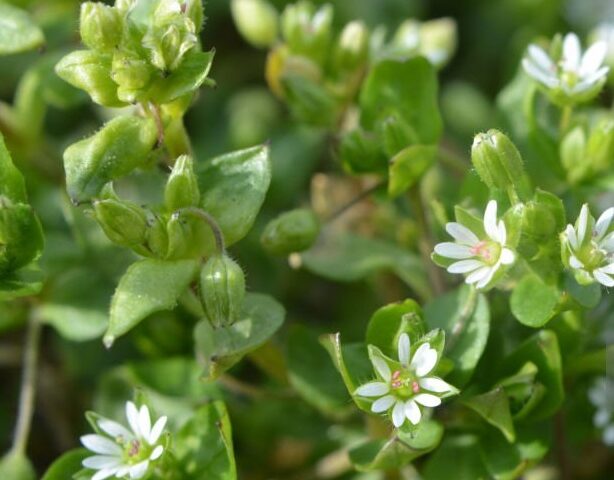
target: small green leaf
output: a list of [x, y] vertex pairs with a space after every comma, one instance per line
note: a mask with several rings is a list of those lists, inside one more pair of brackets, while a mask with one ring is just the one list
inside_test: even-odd
[[42, 288], [44, 279], [42, 273], [38, 270], [28, 268], [24, 268], [8, 275], [0, 280], [0, 301], [9, 300], [25, 296], [30, 296], [39, 293]]
[[3, 135], [0, 132], [0, 196], [5, 196], [13, 202], [23, 203], [27, 203], [27, 197], [24, 178], [18, 169], [14, 165], [5, 144]]
[[213, 329], [208, 321], [204, 320], [198, 323], [195, 329], [195, 337], [197, 356], [205, 368], [205, 376], [213, 380], [236, 363], [247, 353], [257, 348], [266, 342], [279, 328], [282, 324], [285, 316], [285, 310], [277, 301], [268, 295], [250, 293], [246, 295], [240, 319], [231, 325]]
[[44, 247], [44, 238], [41, 224], [30, 205], [21, 203], [12, 205], [9, 200], [0, 197], [0, 246], [0, 276], [19, 270], [38, 258]]
[[237, 476], [232, 441], [231, 423], [224, 405], [220, 400], [199, 408], [187, 424], [182, 427], [176, 435], [176, 441], [173, 445], [173, 450], [177, 463], [177, 472], [181, 478], [198, 479], [235, 480]]
[[510, 298], [510, 307], [513, 314], [521, 324], [534, 328], [539, 328], [545, 325], [557, 312], [557, 307], [560, 297], [560, 293], [556, 287], [545, 284], [540, 278], [532, 274], [526, 274], [518, 283], [514, 289]]
[[398, 113], [416, 132], [419, 142], [425, 144], [433, 144], [437, 143], [442, 132], [442, 122], [437, 103], [437, 95], [438, 85], [435, 70], [427, 60], [421, 57], [416, 57], [403, 62], [391, 60], [380, 61], [372, 68], [366, 79], [361, 93], [360, 102], [362, 109], [361, 121], [366, 129], [374, 131], [377, 124]]
[[45, 41], [43, 33], [26, 11], [6, 3], [2, 2], [0, 5], [0, 55], [8, 55], [34, 49], [40, 47]]
[[421, 177], [435, 161], [437, 151], [437, 147], [428, 145], [412, 145], [402, 150], [392, 158], [390, 162], [388, 192], [391, 197], [396, 197], [407, 191], [411, 187], [418, 182]]
[[180, 66], [166, 77], [156, 81], [148, 93], [148, 97], [154, 102], [158, 104], [168, 103], [187, 94], [195, 92], [206, 80], [211, 68], [215, 53], [214, 49], [208, 52], [201, 52], [194, 49], [186, 54]]
[[329, 128], [333, 126], [337, 116], [337, 105], [333, 97], [323, 86], [308, 78], [296, 75], [289, 75], [282, 80], [286, 96], [286, 100], [294, 116], [300, 121], [307, 124], [320, 127]]
[[458, 289], [448, 293], [425, 305], [424, 310], [424, 317], [429, 328], [441, 328], [445, 330], [447, 342], [446, 349], [446, 356], [454, 362], [454, 369], [445, 380], [457, 386], [463, 386], [471, 377], [475, 368], [485, 349], [490, 329], [490, 311], [487, 299], [483, 294], [472, 291], [472, 287], [464, 285]]
[[157, 131], [153, 120], [130, 116], [119, 116], [110, 121], [97, 133], [68, 147], [64, 153], [64, 163], [66, 174], [67, 191], [74, 202], [86, 201], [99, 194], [103, 186], [110, 181], [121, 177], [129, 173], [136, 168], [144, 164], [157, 139]]
[[55, 70], [58, 76], [75, 87], [85, 91], [90, 95], [93, 101], [103, 106], [110, 107], [121, 107], [127, 105], [117, 97], [117, 84], [111, 79], [111, 73], [112, 58], [110, 54], [106, 54], [90, 50], [78, 50], [70, 53], [61, 59], [56, 65]]
[[297, 325], [290, 330], [288, 341], [288, 374], [290, 382], [305, 401], [326, 414], [337, 416], [345, 416], [351, 407], [350, 398], [343, 382], [322, 345], [319, 343], [317, 335], [303, 326]]
[[8, 480], [36, 480], [36, 473], [30, 461], [23, 454], [15, 452], [9, 452], [0, 459], [0, 478]]
[[428, 459], [421, 471], [422, 478], [425, 480], [440, 480], [449, 479], [453, 475], [454, 480], [484, 480], [490, 478], [478, 449], [479, 442], [479, 438], [472, 434], [452, 434], [446, 436], [438, 449]]
[[587, 285], [580, 285], [571, 275], [565, 275], [565, 289], [575, 301], [579, 303], [582, 307], [590, 309], [595, 308], [600, 302], [602, 294], [602, 289], [600, 284], [594, 283]]
[[344, 135], [341, 140], [339, 151], [339, 156], [342, 164], [345, 169], [352, 173], [361, 174], [366, 173], [385, 172], [387, 167], [387, 159], [381, 150], [379, 142], [376, 135], [359, 128]]
[[387, 470], [399, 469], [406, 465], [416, 458], [430, 452], [438, 446], [443, 436], [443, 426], [438, 422], [430, 420], [425, 420], [409, 433], [400, 428], [391, 439], [386, 441], [382, 440], [371, 441], [353, 448], [349, 452], [350, 460], [356, 469], [360, 471]]
[[372, 316], [367, 327], [365, 342], [369, 345], [373, 345], [377, 347], [386, 355], [392, 358], [397, 358], [397, 348], [399, 336], [403, 333], [408, 333], [412, 344], [418, 341], [425, 333], [425, 327], [422, 317], [422, 311], [419, 305], [413, 300], [409, 299], [402, 302], [387, 305], [377, 310]]
[[488, 422], [502, 432], [508, 442], [515, 442], [515, 432], [510, 409], [509, 400], [502, 386], [488, 392], [468, 398], [463, 403], [475, 411]]
[[[244, 237], [251, 228], [265, 198], [271, 179], [271, 170], [270, 155], [268, 146], [257, 146], [223, 155], [202, 163], [196, 167], [201, 195], [201, 208], [214, 217], [223, 232], [225, 242], [227, 246], [237, 242]], [[215, 246], [212, 234], [207, 242], [211, 252]]]
[[63, 480], [72, 479], [74, 475], [83, 469], [82, 462], [85, 458], [91, 455], [91, 452], [83, 448], [79, 448], [68, 451], [55, 460], [51, 466], [46, 471], [41, 480]]
[[152, 259], [145, 259], [132, 264], [121, 279], [112, 299], [110, 313], [109, 326], [104, 337], [104, 342], [107, 347], [111, 346], [117, 337], [123, 335], [152, 313], [174, 308], [178, 299], [195, 277], [199, 262], [195, 260], [163, 261]]
[[301, 255], [302, 262], [306, 268], [314, 273], [333, 280], [345, 282], [356, 281], [381, 270], [388, 270], [393, 272], [416, 292], [419, 297], [426, 298], [430, 297], [430, 292], [423, 265], [417, 256], [411, 252], [396, 245], [385, 241], [363, 237], [347, 233], [343, 234], [328, 235], [322, 234], [319, 242], [311, 249]]

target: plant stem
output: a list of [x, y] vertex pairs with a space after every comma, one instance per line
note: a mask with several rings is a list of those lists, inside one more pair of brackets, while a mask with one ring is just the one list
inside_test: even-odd
[[431, 261], [431, 253], [433, 250], [434, 244], [426, 215], [424, 203], [418, 186], [413, 186], [409, 192], [409, 196], [417, 223], [420, 236], [419, 241], [419, 248], [422, 259], [427, 272], [428, 277], [434, 292], [438, 295], [442, 294], [445, 290], [445, 284], [440, 269]]
[[466, 301], [452, 330], [450, 337], [445, 346], [446, 351], [450, 351], [455, 345], [460, 337], [461, 334], [464, 330], [467, 322], [475, 310], [477, 298], [477, 290], [474, 286], [470, 286]]
[[567, 105], [562, 109], [559, 128], [561, 138], [565, 133], [569, 126], [573, 110], [573, 108], [571, 105]]
[[368, 188], [334, 211], [325, 219], [326, 223], [332, 222], [341, 216], [348, 210], [366, 198], [379, 189], [385, 185], [385, 181], [381, 181]]
[[214, 236], [217, 250], [219, 254], [225, 253], [225, 245], [223, 233], [217, 222], [213, 216], [201, 209], [196, 207], [187, 207], [179, 210], [174, 213], [174, 215], [180, 215], [183, 213], [189, 213], [197, 216], [202, 219], [208, 224], [212, 231]]
[[28, 439], [35, 405], [38, 353], [41, 330], [41, 325], [38, 319], [32, 314], [29, 320], [26, 336], [26, 343], [24, 353], [24, 363], [19, 403], [19, 408], [12, 449], [13, 453], [25, 454]]

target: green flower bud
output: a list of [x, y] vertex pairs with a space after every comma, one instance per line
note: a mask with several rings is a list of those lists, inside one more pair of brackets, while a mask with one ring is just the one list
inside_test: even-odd
[[140, 245], [144, 243], [146, 238], [147, 223], [147, 219], [145, 211], [137, 205], [130, 202], [110, 198], [103, 200], [94, 200], [94, 209], [95, 217], [109, 239], [116, 244], [128, 247], [132, 247]]
[[266, 0], [232, 0], [231, 6], [231, 10], [236, 27], [245, 40], [255, 47], [265, 48], [274, 44], [278, 36], [278, 14], [275, 8]]
[[19, 203], [14, 205], [7, 197], [0, 196], [0, 275], [23, 267], [35, 260], [42, 250], [44, 241], [40, 223], [29, 205]]
[[456, 49], [457, 37], [456, 22], [450, 18], [441, 18], [422, 23], [420, 27], [420, 41], [419, 52], [423, 55], [436, 67], [441, 67], [449, 61]]
[[309, 209], [296, 209], [282, 214], [270, 222], [266, 227], [261, 237], [261, 244], [270, 253], [278, 255], [288, 255], [294, 252], [298, 252], [303, 251], [311, 247], [319, 235], [320, 229], [320, 224], [318, 219], [313, 211]]
[[136, 1], [137, 0], [115, 0], [115, 5], [114, 5], [117, 10], [123, 13], [124, 13], [131, 9]]
[[195, 32], [197, 34], [201, 31], [204, 23], [204, 11], [203, 4], [202, 0], [184, 0], [184, 9], [187, 16], [192, 22], [194, 26]]
[[336, 53], [336, 62], [339, 67], [345, 69], [352, 70], [363, 64], [367, 60], [369, 45], [369, 33], [367, 28], [363, 22], [358, 21], [354, 21], [347, 24], [341, 33], [338, 43]]
[[81, 5], [80, 18], [80, 32], [83, 43], [90, 48], [94, 50], [112, 50], [119, 44], [122, 34], [122, 20], [120, 12], [116, 9], [98, 2], [86, 2]]
[[472, 162], [483, 182], [491, 189], [500, 189], [506, 191], [517, 191], [522, 185], [525, 177], [524, 168], [520, 154], [509, 138], [500, 132], [493, 129], [475, 136], [472, 148]]
[[245, 294], [245, 279], [244, 274], [240, 266], [225, 254], [219, 254], [211, 257], [204, 265], [201, 270], [199, 283], [200, 295], [206, 318], [214, 328], [230, 325], [239, 319]]
[[329, 54], [328, 50], [331, 38], [332, 31], [333, 9], [329, 4], [324, 5], [314, 13], [314, 7], [310, 2], [302, 1], [296, 4], [288, 5], [282, 14], [281, 19], [282, 32], [285, 40], [292, 53], [307, 56], [322, 65]]
[[590, 162], [585, 161], [586, 139], [586, 135], [581, 126], [578, 126], [566, 134], [561, 143], [560, 150], [561, 162], [567, 173], [567, 177], [571, 183], [575, 183], [583, 179], [588, 173], [590, 169]]
[[145, 246], [154, 257], [163, 259], [167, 257], [169, 246], [169, 239], [167, 231], [167, 223], [166, 219], [156, 216], [153, 217], [147, 228], [146, 235]]
[[614, 165], [614, 120], [611, 115], [600, 120], [593, 129], [588, 139], [586, 154], [588, 161], [592, 165], [592, 170], [596, 173], [604, 171], [609, 171]]
[[150, 84], [154, 70], [150, 64], [136, 54], [125, 50], [114, 52], [111, 68], [111, 77], [117, 85], [117, 96], [123, 101], [127, 103], [135, 103], [138, 99], [139, 93], [145, 90]]
[[194, 172], [192, 158], [186, 155], [179, 156], [174, 165], [166, 185], [165, 192], [165, 201], [167, 209], [172, 212], [184, 207], [197, 206], [200, 198], [198, 183], [197, 178]]

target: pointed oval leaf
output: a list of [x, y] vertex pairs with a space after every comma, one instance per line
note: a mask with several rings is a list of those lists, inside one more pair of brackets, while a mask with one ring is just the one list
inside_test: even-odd
[[34, 49], [40, 47], [44, 42], [44, 36], [42, 31], [36, 24], [27, 12], [21, 9], [4, 2], [0, 3], [0, 55], [8, 55]]

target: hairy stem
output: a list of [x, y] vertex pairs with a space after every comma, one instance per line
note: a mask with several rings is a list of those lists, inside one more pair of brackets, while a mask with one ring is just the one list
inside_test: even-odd
[[217, 250], [219, 254], [223, 254], [225, 251], [225, 245], [223, 233], [217, 222], [213, 216], [201, 209], [196, 207], [187, 207], [179, 210], [174, 213], [174, 215], [180, 215], [183, 213], [187, 213], [195, 215], [202, 219], [208, 224], [211, 229], [214, 236]]
[[569, 127], [573, 110], [573, 107], [570, 105], [566, 105], [568, 106], [563, 107], [561, 114], [560, 122], [559, 127], [561, 138], [565, 134]]
[[26, 448], [30, 430], [35, 406], [38, 352], [41, 330], [41, 325], [38, 319], [33, 315], [30, 316], [26, 336], [26, 341], [24, 353], [24, 362], [20, 395], [19, 402], [19, 408], [13, 443], [12, 451], [20, 454], [24, 454]]

